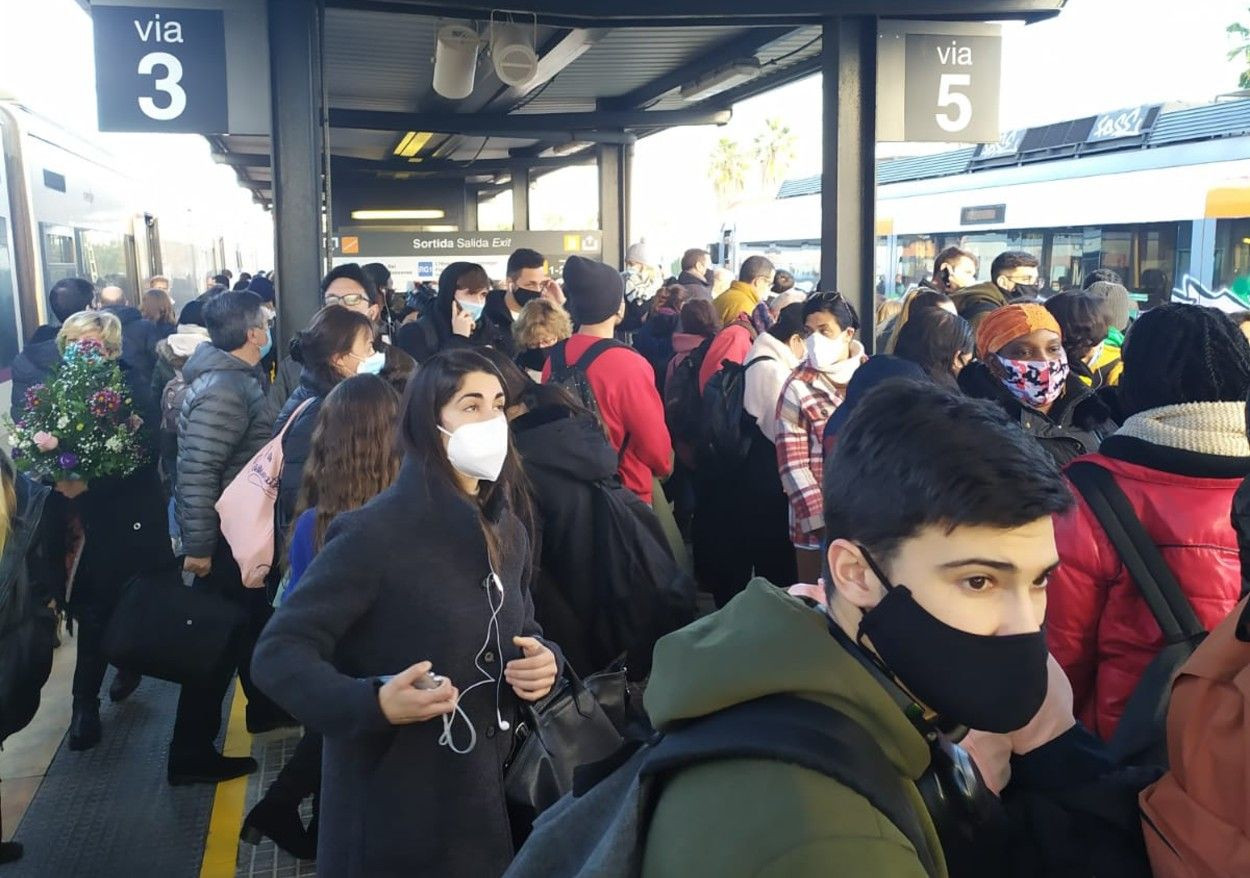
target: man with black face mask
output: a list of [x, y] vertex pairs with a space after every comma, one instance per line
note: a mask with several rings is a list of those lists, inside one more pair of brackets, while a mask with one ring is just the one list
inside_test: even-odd
[[[826, 728], [844, 726], [845, 741], [867, 740], [866, 750], [832, 748], [834, 768], [801, 766], [798, 758], [732, 758], [702, 762], [668, 775], [648, 826], [642, 874], [647, 878], [690, 875], [761, 876], [871, 875], [898, 878], [975, 874], [944, 846], [949, 816], [925, 806], [930, 779], [946, 771], [962, 799], [976, 803], [984, 788], [976, 769], [944, 736], [964, 726], [1007, 733], [1029, 723], [1047, 696], [1047, 653], [1043, 630], [1047, 578], [1058, 562], [1051, 521], [1073, 502], [1050, 457], [995, 407], [922, 383], [887, 381], [857, 406], [825, 467], [826, 552], [823, 610], [757, 579], [721, 610], [658, 642], [645, 707], [662, 732], [749, 707], [755, 716], [826, 709]], [[880, 769], [872, 782], [864, 782], [866, 764]], [[971, 841], [974, 848], [990, 841], [988, 833]]]
[[994, 283], [1002, 292], [1008, 304], [1021, 301], [1038, 301], [1040, 293], [1038, 284], [1039, 272], [1039, 260], [1025, 251], [1006, 251], [997, 256], [991, 265], [991, 277]]

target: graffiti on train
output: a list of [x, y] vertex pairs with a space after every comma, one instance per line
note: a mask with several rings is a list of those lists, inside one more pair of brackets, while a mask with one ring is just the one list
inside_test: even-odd
[[1250, 310], [1250, 276], [1237, 277], [1229, 286], [1213, 291], [1207, 289], [1205, 285], [1187, 274], [1173, 290], [1172, 301], [1190, 304], [1197, 304], [1216, 308], [1227, 313]]

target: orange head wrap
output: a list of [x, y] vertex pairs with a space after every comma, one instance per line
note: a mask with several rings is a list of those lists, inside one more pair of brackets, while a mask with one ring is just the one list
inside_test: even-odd
[[1035, 331], [1046, 329], [1062, 336], [1060, 325], [1046, 308], [1039, 304], [1031, 303], [1020, 303], [1000, 307], [983, 318], [977, 330], [976, 343], [978, 354], [982, 359], [996, 353], [1012, 341]]

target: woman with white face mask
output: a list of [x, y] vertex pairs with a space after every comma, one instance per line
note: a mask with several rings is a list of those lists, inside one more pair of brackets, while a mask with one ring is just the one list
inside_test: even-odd
[[531, 556], [529, 535], [514, 509], [522, 472], [509, 440], [504, 384], [493, 364], [474, 351], [447, 351], [427, 361], [409, 383], [400, 430], [405, 457], [396, 482], [359, 510], [338, 515], [328, 529], [324, 545], [264, 632], [253, 659], [254, 679], [295, 717], [324, 734], [323, 774], [317, 860], [319, 871], [335, 875], [404, 876], [500, 875], [512, 860], [513, 846], [503, 788], [503, 766], [512, 748], [519, 701], [536, 702], [551, 691], [559, 670], [559, 656], [541, 638], [529, 592]]
[[803, 306], [805, 338], [803, 358], [783, 385], [777, 405], [774, 436], [781, 481], [790, 502], [790, 533], [796, 552], [799, 582], [813, 581], [820, 576], [822, 560], [823, 524], [822, 482], [823, 462], [823, 432], [828, 419], [845, 398], [846, 387], [858, 366], [867, 359], [862, 344], [855, 339], [860, 320], [851, 304], [838, 292], [815, 293]]

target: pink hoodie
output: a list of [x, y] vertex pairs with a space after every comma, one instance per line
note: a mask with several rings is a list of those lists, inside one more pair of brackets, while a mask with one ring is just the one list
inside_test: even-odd
[[[977, 765], [988, 788], [997, 795], [1001, 793], [1010, 780], [1010, 760], [1013, 754], [1025, 754], [1059, 737], [1075, 726], [1073, 690], [1067, 676], [1053, 656], [1048, 656], [1048, 688], [1046, 697], [1039, 711], [1029, 723], [1017, 731], [1005, 734], [971, 730], [960, 743]], [[791, 595], [810, 599], [825, 607], [824, 584], [796, 584], [788, 590]]]

